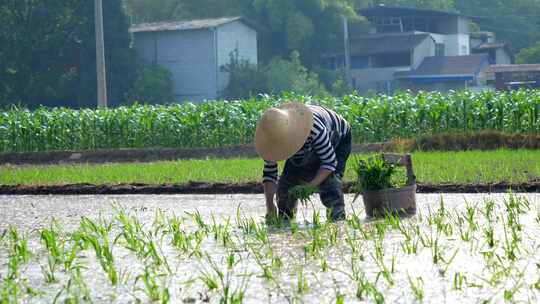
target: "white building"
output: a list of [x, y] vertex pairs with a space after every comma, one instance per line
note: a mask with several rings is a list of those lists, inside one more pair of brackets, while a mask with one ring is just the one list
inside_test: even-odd
[[212, 100], [220, 97], [223, 91], [228, 85], [229, 75], [221, 68], [229, 63], [231, 54], [236, 53], [239, 60], [246, 60], [257, 65], [257, 33], [247, 21], [240, 17], [226, 18], [185, 21], [136, 24], [129, 30], [134, 34], [135, 48], [140, 58], [148, 64], [158, 64], [170, 70], [173, 77], [174, 95], [179, 102], [186, 101], [195, 101]]
[[[359, 10], [359, 14], [366, 17], [370, 22], [370, 34], [363, 36], [350, 38], [349, 42], [351, 61], [350, 73], [354, 88], [361, 92], [391, 93], [397, 89], [412, 89], [417, 88], [428, 89], [457, 89], [483, 85], [483, 73], [490, 63], [486, 58], [491, 58], [490, 52], [481, 48], [493, 47], [493, 44], [483, 44], [471, 39], [469, 28], [469, 18], [456, 13], [425, 9], [402, 7], [394, 7], [381, 5]], [[323, 61], [327, 67], [335, 69], [344, 67], [344, 51], [324, 56]], [[448, 68], [449, 64], [467, 68], [467, 73], [462, 75]], [[499, 52], [495, 55], [506, 63], [504, 55]], [[438, 69], [426, 69], [428, 65], [436, 64]], [[472, 52], [471, 40], [477, 48]]]

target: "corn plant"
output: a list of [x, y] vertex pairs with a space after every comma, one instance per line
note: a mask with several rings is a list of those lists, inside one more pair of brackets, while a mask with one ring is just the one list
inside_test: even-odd
[[[281, 96], [265, 96], [238, 101], [216, 101], [198, 104], [191, 103], [162, 105], [143, 105], [137, 104], [108, 109], [83, 109], [51, 108], [41, 107], [33, 111], [15, 106], [5, 109], [0, 115], [0, 152], [9, 152], [119, 148], [174, 147], [184, 148], [219, 146], [251, 143], [258, 119], [266, 109], [289, 100], [313, 102], [308, 96], [288, 94]], [[342, 115], [352, 126], [354, 140], [358, 143], [383, 141], [395, 138], [411, 138], [419, 135], [454, 132], [472, 132], [484, 130], [494, 130], [515, 133], [538, 133], [540, 129], [540, 90], [521, 90], [509, 92], [451, 92], [447, 93], [429, 92], [420, 92], [414, 95], [406, 92], [398, 93], [393, 96], [383, 96], [365, 97], [354, 94], [340, 98], [329, 97], [318, 99], [316, 103], [327, 107]]]

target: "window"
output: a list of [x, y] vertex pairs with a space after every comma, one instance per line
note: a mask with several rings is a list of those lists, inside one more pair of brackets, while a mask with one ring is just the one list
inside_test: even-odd
[[351, 68], [354, 69], [359, 69], [368, 68], [369, 64], [369, 57], [365, 56], [352, 56], [351, 59]]
[[372, 66], [376, 68], [395, 67], [411, 66], [411, 56], [410, 52], [404, 52], [402, 53], [393, 53], [376, 55], [372, 57]]
[[402, 32], [401, 20], [401, 18], [397, 17], [383, 17], [381, 18], [376, 18], [375, 17], [374, 22], [377, 28], [377, 32], [380, 33]]
[[435, 48], [435, 56], [445, 56], [445, 44], [441, 43], [436, 43]]

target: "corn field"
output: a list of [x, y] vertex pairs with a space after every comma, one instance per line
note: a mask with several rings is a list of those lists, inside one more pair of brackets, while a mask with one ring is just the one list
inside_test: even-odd
[[161, 147], [191, 148], [196, 147], [217, 147], [251, 142], [257, 122], [264, 110], [289, 100], [297, 100], [325, 106], [343, 115], [352, 124], [354, 141], [358, 143], [382, 141], [397, 138], [409, 138], [431, 133], [494, 130], [512, 132], [539, 133], [540, 129], [540, 91], [522, 91], [500, 93], [491, 92], [475, 93], [470, 92], [430, 93], [425, 92], [416, 95], [401, 93], [391, 96], [364, 97], [356, 95], [350, 95], [339, 99], [330, 97], [319, 99], [291, 94], [285, 94], [280, 97], [265, 96], [241, 101], [219, 101], [197, 104], [147, 105], [136, 105], [111, 109], [87, 109], [77, 110], [62, 108], [39, 108], [33, 111], [27, 109], [14, 107], [2, 111], [0, 118], [0, 152], [8, 152]]

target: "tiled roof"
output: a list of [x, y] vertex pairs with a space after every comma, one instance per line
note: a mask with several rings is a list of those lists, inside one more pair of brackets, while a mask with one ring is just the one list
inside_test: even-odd
[[511, 65], [492, 65], [488, 70], [488, 72], [492, 73], [511, 72], [540, 72], [540, 64], [515, 64]]
[[358, 10], [360, 14], [367, 17], [384, 16], [400, 17], [405, 16], [427, 16], [432, 17], [455, 16], [459, 16], [459, 14], [451, 12], [447, 12], [429, 9], [415, 8], [410, 7], [392, 6], [381, 5]]
[[213, 28], [218, 27], [225, 24], [239, 20], [242, 20], [242, 17], [225, 17], [227, 18], [207, 19], [198, 20], [182, 21], [169, 22], [147, 23], [143, 23], [134, 25], [130, 28], [130, 32], [134, 33], [143, 32], [171, 31], [177, 31], [199, 29], [209, 28]]
[[493, 49], [497, 49], [506, 47], [506, 43], [483, 43], [479, 45], [472, 48], [475, 50], [482, 50]]
[[465, 76], [476, 75], [481, 70], [482, 66], [487, 65], [490, 57], [486, 54], [474, 54], [476, 55], [460, 56], [440, 56], [426, 57], [419, 67], [413, 71], [396, 73], [396, 77], [405, 78], [423, 77], [434, 76]]
[[406, 34], [397, 34], [375, 35], [362, 37], [351, 40], [351, 55], [370, 55], [386, 53], [395, 53], [411, 51], [418, 45], [426, 39], [432, 39], [429, 34], [404, 33]]

